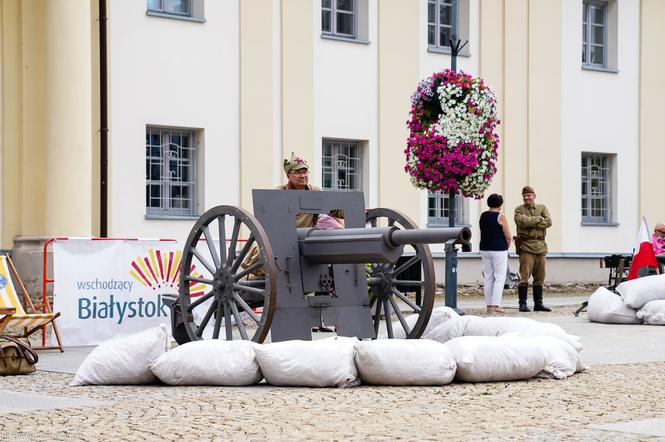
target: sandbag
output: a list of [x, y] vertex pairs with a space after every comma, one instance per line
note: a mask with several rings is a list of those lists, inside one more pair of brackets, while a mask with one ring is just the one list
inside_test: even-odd
[[641, 309], [647, 303], [654, 300], [665, 300], [665, 274], [661, 275], [657, 275], [647, 276], [620, 283], [616, 289], [623, 299], [625, 304], [635, 309]]
[[254, 348], [258, 344], [248, 341], [227, 341], [216, 339], [187, 342], [158, 357], [150, 367], [153, 373], [164, 383], [170, 385], [205, 385], [242, 386], [255, 384], [261, 381], [263, 377], [256, 359]]
[[167, 352], [169, 345], [169, 333], [166, 325], [162, 324], [160, 326], [151, 328], [142, 332], [103, 342], [88, 355], [78, 369], [70, 385], [129, 385], [154, 383], [157, 379], [149, 367], [158, 357]]
[[436, 327], [427, 335], [427, 339], [429, 339], [444, 343], [450, 340], [458, 337], [465, 336], [465, 331], [469, 322], [476, 319], [481, 319], [480, 317], [471, 315], [466, 315], [457, 317], [443, 323]]
[[456, 363], [453, 356], [444, 344], [430, 340], [402, 339], [363, 341], [356, 344], [355, 362], [362, 382], [367, 384], [403, 386], [416, 385], [444, 385], [449, 383], [453, 380], [456, 369]]
[[[460, 317], [458, 313], [452, 308], [445, 306], [441, 306], [433, 309], [431, 313], [430, 318], [421, 337], [427, 339], [427, 336], [434, 328], [450, 319]], [[393, 332], [395, 338], [402, 339], [406, 337], [406, 332], [398, 321], [393, 322]], [[411, 330], [413, 329], [420, 315], [413, 314], [405, 318], [405, 321]], [[388, 339], [387, 331], [383, 327], [378, 334], [378, 339]]]
[[255, 351], [260, 368], [267, 382], [276, 386], [331, 387], [349, 387], [359, 384], [358, 373], [354, 362], [355, 346], [359, 339], [355, 338], [336, 337], [313, 341], [303, 341], [297, 340], [257, 345]]
[[646, 324], [653, 325], [665, 325], [665, 300], [656, 300], [646, 303], [636, 314], [637, 318], [641, 320]]
[[445, 342], [456, 337], [463, 336], [498, 336], [507, 333], [518, 333], [524, 336], [549, 335], [561, 339], [569, 344], [579, 351], [583, 348], [577, 336], [568, 334], [559, 326], [554, 324], [536, 321], [528, 318], [514, 317], [492, 317], [486, 318], [468, 315], [452, 319], [442, 324], [436, 328], [428, 335], [429, 339]]
[[583, 370], [587, 368], [583, 362], [579, 353], [574, 348], [563, 341], [555, 337], [546, 335], [540, 335], [531, 338], [545, 354], [546, 364], [542, 371], [537, 374], [536, 377], [543, 378], [563, 379]]
[[604, 287], [599, 287], [589, 298], [587, 309], [587, 316], [591, 322], [605, 323], [632, 324], [641, 322], [636, 315], [636, 310], [625, 305], [622, 297], [610, 291]]
[[546, 354], [534, 339], [523, 336], [508, 335], [506, 336], [465, 336], [452, 339], [445, 344], [453, 355], [457, 363], [456, 380], [466, 382], [488, 382], [522, 380], [532, 378], [547, 367]]

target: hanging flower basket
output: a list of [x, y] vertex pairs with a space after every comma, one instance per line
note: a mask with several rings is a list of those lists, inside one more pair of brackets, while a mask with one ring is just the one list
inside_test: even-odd
[[447, 69], [421, 81], [411, 98], [410, 119], [407, 123], [410, 133], [407, 143], [405, 171], [409, 174], [414, 187], [447, 193], [452, 190], [465, 196], [479, 199], [489, 186], [496, 171], [499, 137], [494, 131], [499, 122], [496, 116], [496, 101], [493, 91], [479, 78], [460, 72], [454, 72]]

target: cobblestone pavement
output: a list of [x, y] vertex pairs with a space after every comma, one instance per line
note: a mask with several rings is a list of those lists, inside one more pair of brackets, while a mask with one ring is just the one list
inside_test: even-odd
[[31, 392], [56, 396], [107, 401], [105, 406], [75, 408], [0, 414], [0, 440], [216, 440], [531, 440], [657, 440], [649, 437], [592, 429], [587, 425], [665, 416], [665, 403], [662, 396], [662, 384], [665, 362], [597, 366], [565, 380], [535, 380], [507, 383], [453, 384], [442, 387], [359, 387], [349, 389], [274, 388], [267, 386], [240, 388], [203, 387], [123, 386], [69, 387], [72, 375], [40, 371], [30, 376], [0, 378], [0, 390]]

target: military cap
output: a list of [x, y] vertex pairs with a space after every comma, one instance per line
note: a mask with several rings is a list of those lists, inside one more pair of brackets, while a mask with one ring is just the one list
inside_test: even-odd
[[527, 185], [522, 188], [522, 195], [526, 194], [531, 193], [535, 194], [535, 190], [531, 186]]
[[295, 170], [305, 169], [309, 170], [309, 165], [302, 158], [298, 157], [292, 152], [290, 159], [284, 159], [283, 166], [284, 170], [287, 175], [291, 172]]

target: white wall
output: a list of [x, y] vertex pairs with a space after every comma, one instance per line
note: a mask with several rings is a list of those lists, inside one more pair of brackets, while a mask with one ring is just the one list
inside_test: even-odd
[[194, 220], [145, 220], [145, 125], [156, 125], [203, 129], [205, 144], [199, 154], [204, 156], [198, 178], [203, 180], [203, 195], [199, 195], [199, 213], [217, 204], [238, 204], [238, 154], [239, 132], [238, 59], [239, 13], [237, 1], [205, 1], [205, 23], [146, 16], [146, 1], [116, 0], [109, 5], [110, 63], [109, 79], [110, 89], [110, 236], [161, 237], [185, 240]]
[[[590, 71], [581, 69], [581, 31], [582, 13], [581, 2], [562, 2], [562, 27], [562, 129], [561, 134], [562, 150], [562, 188], [564, 217], [562, 250], [566, 252], [629, 252], [632, 248], [636, 233], [639, 216], [637, 212], [638, 132], [639, 0], [618, 0], [618, 73]], [[616, 154], [617, 193], [615, 210], [618, 226], [581, 226], [581, 155], [582, 151]]]
[[369, 0], [368, 28], [369, 44], [321, 38], [321, 17], [319, 8], [314, 8], [314, 36], [315, 41], [314, 62], [314, 107], [315, 111], [314, 148], [316, 155], [313, 161], [316, 166], [312, 177], [314, 182], [321, 185], [322, 145], [322, 138], [335, 138], [367, 141], [363, 162], [369, 162], [365, 168], [370, 177], [363, 177], [365, 198], [371, 207], [376, 204], [377, 130], [377, 52], [378, 48], [377, 29], [377, 0]]

